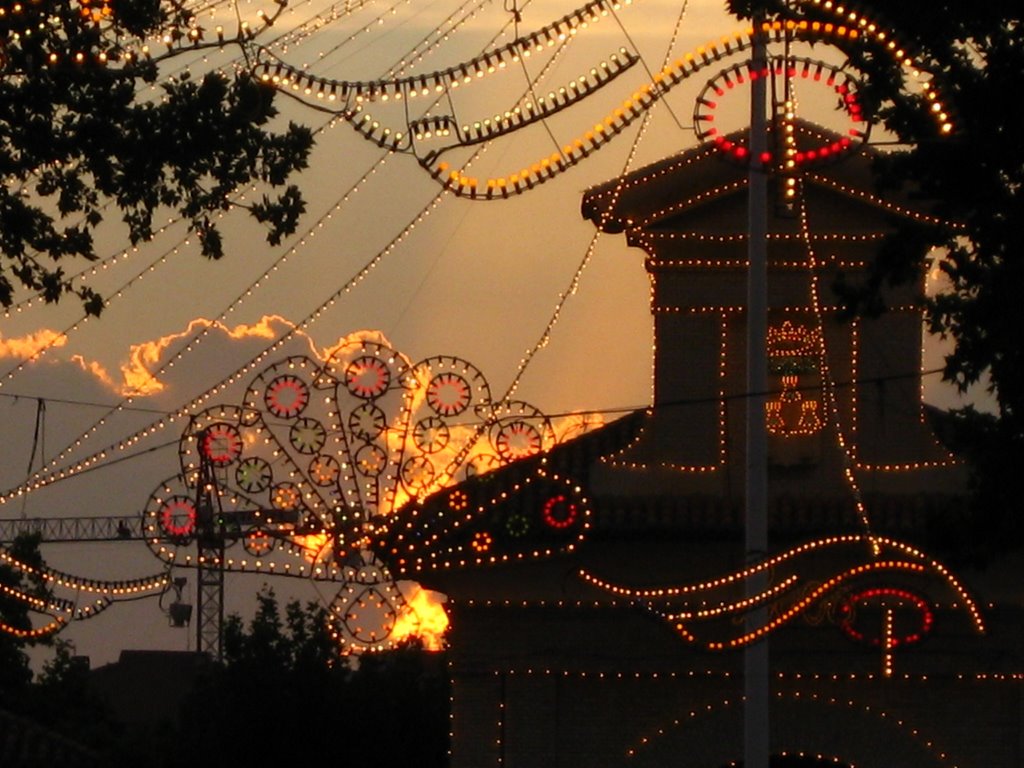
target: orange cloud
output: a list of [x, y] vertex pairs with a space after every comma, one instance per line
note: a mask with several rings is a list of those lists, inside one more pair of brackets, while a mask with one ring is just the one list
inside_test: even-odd
[[153, 371], [158, 369], [168, 350], [178, 342], [187, 340], [209, 329], [219, 330], [232, 340], [255, 338], [271, 340], [280, 336], [280, 326], [293, 327], [292, 323], [277, 315], [266, 315], [254, 324], [240, 324], [231, 328], [219, 322], [199, 318], [192, 320], [184, 331], [166, 335], [158, 339], [130, 346], [128, 361], [120, 366], [124, 385], [118, 389], [122, 395], [153, 395], [165, 390], [165, 384], [154, 375]]
[[31, 359], [47, 349], [53, 347], [64, 347], [67, 343], [67, 335], [48, 329], [41, 329], [25, 336], [5, 339], [0, 336], [0, 358], [10, 358]]
[[82, 370], [87, 372], [111, 390], [118, 391], [117, 384], [107, 370], [101, 363], [94, 361], [88, 361], [80, 355], [73, 355], [71, 360], [79, 366]]

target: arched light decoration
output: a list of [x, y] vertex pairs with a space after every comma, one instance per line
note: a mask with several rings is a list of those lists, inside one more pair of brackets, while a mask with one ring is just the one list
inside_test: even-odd
[[0, 584], [0, 595], [24, 603], [31, 614], [45, 617], [45, 623], [36, 627], [15, 626], [0, 622], [0, 632], [25, 640], [39, 640], [59, 632], [71, 622], [90, 618], [98, 614], [117, 601], [158, 594], [169, 587], [170, 579], [166, 573], [131, 580], [97, 580], [81, 578], [47, 567], [36, 567], [18, 559], [5, 549], [0, 548], [0, 563], [20, 575], [45, 584], [48, 594], [42, 598], [20, 589]]
[[[748, 50], [752, 47], [752, 27], [699, 47], [665, 66], [621, 104], [590, 129], [564, 145], [560, 150], [531, 165], [502, 177], [479, 179], [462, 170], [454, 169], [440, 159], [446, 150], [432, 152], [422, 158], [421, 163], [437, 179], [458, 196], [484, 200], [500, 199], [529, 190], [575, 165], [603, 146], [668, 94], [675, 86], [714, 63]], [[831, 24], [774, 22], [764, 24], [763, 32], [771, 43], [793, 38], [813, 41], [839, 39], [858, 39], [860, 35], [856, 29]]]
[[[305, 356], [291, 356], [264, 369], [248, 385], [242, 406], [213, 405], [191, 416], [179, 444], [180, 472], [153, 491], [143, 513], [145, 543], [167, 566], [211, 568], [341, 582], [330, 625], [348, 650], [386, 647], [395, 641], [379, 628], [348, 618], [359, 605], [397, 611], [396, 631], [415, 631], [419, 621], [370, 549], [397, 512], [456, 482], [549, 450], [559, 439], [548, 418], [531, 405], [518, 401], [493, 402], [485, 376], [470, 363], [450, 355], [433, 356], [415, 364], [386, 344], [356, 333], [337, 348], [325, 363]], [[53, 586], [98, 595], [94, 605], [55, 599], [39, 607], [54, 618], [43, 628], [0, 627], [21, 637], [36, 637], [59, 631], [72, 619], [88, 618], [117, 600], [167, 589], [168, 575], [121, 582], [94, 581], [47, 570], [37, 572]], [[208, 547], [200, 556], [192, 546], [200, 535], [224, 542], [223, 555]], [[201, 463], [208, 462], [216, 488], [198, 489]], [[32, 575], [37, 573], [0, 548], [0, 561]], [[469, 509], [469, 499], [455, 490], [450, 498], [454, 509]], [[202, 491], [209, 491], [215, 507], [207, 511]], [[31, 596], [18, 590], [18, 598], [35, 605]], [[578, 529], [575, 518], [564, 528]]]
[[[772, 677], [778, 683], [775, 700], [819, 706], [818, 723], [833, 709], [838, 728], [849, 721], [848, 713], [857, 713], [894, 729], [909, 742], [922, 748], [932, 756], [935, 765], [955, 767], [955, 758], [928, 737], [928, 730], [906, 718], [905, 712], [880, 706], [875, 696], [869, 701], [860, 700], [857, 694], [841, 688], [846, 683], [871, 683], [879, 680], [879, 675], [871, 672], [814, 673], [798, 672], [775, 672]], [[684, 670], [652, 670], [648, 666], [618, 667], [614, 671], [602, 668], [584, 668], [578, 663], [538, 665], [502, 659], [484, 672], [497, 680], [503, 678], [544, 681], [548, 686], [563, 681], [620, 687], [631, 682], [640, 682], [646, 687], [661, 683], [674, 691], [681, 681], [702, 681], [714, 692], [738, 677], [731, 671], [713, 667]], [[645, 759], [647, 750], [664, 748], [664, 739], [675, 739], [678, 731], [694, 729], [693, 738], [704, 739], [708, 730], [703, 720], [743, 708], [743, 696], [720, 698], [700, 697], [684, 707], [666, 712], [664, 720], [655, 719], [637, 734], [624, 754], [628, 760]], [[862, 764], [836, 754], [807, 753], [799, 751], [799, 742], [777, 752], [781, 756], [807, 758], [809, 764], [804, 768], [854, 768]], [[542, 607], [562, 609], [606, 611], [607, 606], [599, 603], [527, 601], [520, 602], [470, 601], [464, 603], [472, 607]], [[920, 693], [942, 695], [948, 691], [948, 680], [943, 676], [904, 672], [899, 679], [916, 687]], [[996, 689], [1008, 682], [1020, 683], [1024, 676], [1020, 673], [971, 673], [960, 671], [955, 676], [966, 684], [989, 685]], [[506, 725], [507, 708], [494, 699], [492, 728], [496, 745], [500, 744]]]
[[[897, 577], [902, 584], [910, 580], [922, 589], [942, 590], [965, 615], [971, 626], [980, 634], [986, 630], [979, 607], [962, 583], [945, 566], [914, 546], [886, 537], [849, 534], [821, 538], [794, 547], [754, 565], [714, 578], [686, 585], [637, 588], [610, 582], [585, 569], [578, 573], [585, 581], [615, 596], [637, 600], [664, 619], [685, 640], [709, 651], [725, 651], [743, 648], [830, 601], [848, 601], [850, 592], [875, 597], [898, 595], [884, 580]], [[748, 611], [768, 605], [773, 618], [752, 631], [745, 631], [741, 619]], [[751, 578], [770, 569], [774, 584], [753, 595], [747, 595], [745, 588]], [[891, 652], [899, 643], [889, 642], [885, 650]], [[891, 656], [884, 665], [891, 671]], [[874, 554], [863, 547], [867, 542]]]
[[493, 139], [549, 117], [567, 108], [607, 84], [637, 63], [640, 58], [625, 49], [621, 49], [584, 75], [522, 107], [469, 124], [460, 124], [453, 115], [430, 115], [406, 120], [405, 131], [387, 126], [367, 111], [367, 101], [387, 101], [380, 86], [361, 85], [327, 82], [319, 83], [313, 78], [288, 73], [286, 64], [262, 65], [260, 77], [263, 82], [271, 84], [292, 95], [312, 97], [340, 115], [362, 136], [378, 146], [394, 151], [415, 151], [418, 141], [447, 139], [447, 146], [468, 146]]
[[[827, 709], [835, 710], [835, 728], [840, 729], [850, 722], [849, 713], [868, 718], [895, 731], [930, 757], [929, 765], [957, 768], [947, 751], [926, 736], [927, 728], [917, 726], [906, 718], [904, 710], [879, 704], [875, 699], [865, 702], [845, 691], [833, 695], [812, 684], [805, 686], [798, 672], [794, 682], [772, 693], [776, 701], [790, 701], [804, 705], [812, 704], [821, 710], [812, 715], [819, 728], [829, 721]], [[642, 758], [651, 749], [664, 748], [665, 739], [678, 738], [676, 732], [685, 729], [697, 730], [690, 738], [699, 739], [706, 738], [704, 719], [716, 717], [724, 713], [744, 709], [744, 696], [692, 703], [692, 708], [684, 710], [667, 722], [661, 723], [636, 738], [633, 746], [625, 751], [630, 759]], [[807, 753], [799, 750], [799, 740], [795, 746], [772, 753], [772, 764], [776, 755], [788, 759], [785, 764], [800, 768], [858, 768], [866, 763], [848, 761], [850, 757], [837, 754]], [[572, 676], [572, 670], [523, 670], [518, 674], [532, 674], [563, 678]], [[635, 673], [634, 678], [659, 678], [671, 681], [675, 675], [660, 673]], [[914, 682], [926, 686], [930, 677], [921, 674]], [[844, 676], [834, 675], [832, 681], [844, 681]], [[873, 675], [863, 675], [864, 679], [873, 679]], [[785, 674], [779, 673], [777, 679], [784, 679]], [[727, 765], [734, 767], [738, 764], [734, 762]]]
[[509, 65], [543, 52], [569, 37], [577, 34], [624, 5], [630, 5], [632, 1], [595, 0], [528, 35], [449, 68], [428, 73], [386, 80], [354, 81], [319, 78], [276, 58], [272, 52], [261, 46], [254, 47], [258, 62], [254, 69], [262, 81], [298, 95], [314, 104], [343, 105], [343, 109], [368, 102], [405, 101], [449, 92], [505, 70]]

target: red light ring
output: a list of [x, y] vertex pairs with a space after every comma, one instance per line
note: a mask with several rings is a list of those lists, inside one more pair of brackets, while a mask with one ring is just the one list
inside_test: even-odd
[[239, 431], [235, 426], [225, 422], [213, 424], [203, 431], [201, 439], [200, 449], [210, 462], [218, 466], [224, 466], [232, 463], [241, 455], [243, 444]]
[[391, 381], [391, 372], [387, 364], [382, 360], [373, 356], [365, 355], [358, 358], [348, 365], [345, 372], [346, 386], [351, 393], [360, 399], [374, 399], [384, 394], [390, 385]]
[[460, 414], [468, 408], [472, 398], [470, 386], [466, 379], [457, 373], [445, 372], [434, 377], [428, 385], [426, 395], [428, 405], [437, 413], [442, 416], [454, 416]]
[[495, 441], [495, 448], [500, 456], [507, 461], [511, 461], [533, 455], [539, 452], [542, 446], [542, 439], [540, 431], [534, 426], [525, 421], [517, 420], [501, 426]]
[[926, 600], [920, 596], [907, 590], [898, 588], [872, 588], [847, 596], [840, 609], [841, 613], [840, 628], [853, 640], [879, 647], [883, 645], [883, 639], [879, 637], [869, 637], [854, 626], [857, 605], [864, 604], [880, 599], [891, 598], [903, 607], [908, 604], [919, 611], [921, 615], [921, 626], [919, 631], [891, 638], [888, 644], [890, 649], [919, 642], [929, 633], [934, 622], [934, 613]]
[[542, 518], [545, 524], [556, 530], [564, 530], [570, 528], [576, 521], [578, 517], [578, 510], [575, 504], [567, 499], [563, 493], [550, 498], [545, 502], [542, 513]]
[[[158, 512], [158, 517], [161, 529], [169, 536], [175, 538], [181, 538], [190, 536], [195, 532], [197, 512], [194, 504], [190, 498], [183, 496], [173, 496], [162, 504]], [[183, 523], [178, 521], [183, 519]]]
[[294, 375], [287, 374], [276, 378], [269, 385], [265, 394], [265, 402], [268, 409], [273, 415], [279, 418], [292, 418], [299, 415], [309, 403], [309, 389], [307, 385]]
[[[841, 101], [841, 109], [849, 117], [849, 125], [845, 135], [820, 147], [796, 152], [792, 157], [796, 167], [830, 159], [848, 152], [867, 138], [869, 127], [856, 94], [858, 85], [847, 73], [823, 62], [802, 58], [789, 58], [787, 68], [785, 60], [772, 57], [767, 68], [758, 71], [752, 70], [752, 62], [748, 61], [727, 68], [711, 79], [697, 97], [694, 113], [695, 132], [699, 140], [713, 142], [718, 148], [734, 160], [744, 163], [750, 162], [750, 152], [746, 144], [734, 141], [721, 134], [714, 124], [721, 98], [741, 86], [760, 77], [785, 76], [823, 84], [832, 89]], [[764, 165], [781, 167], [785, 158], [766, 151], [759, 159]]]

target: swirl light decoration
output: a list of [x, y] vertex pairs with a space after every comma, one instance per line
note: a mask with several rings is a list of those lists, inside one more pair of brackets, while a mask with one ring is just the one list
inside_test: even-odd
[[[954, 130], [949, 111], [923, 66], [886, 30], [858, 10], [826, 0], [806, 0], [797, 6], [833, 18], [834, 22], [792, 18], [763, 23], [758, 30], [751, 26], [695, 49], [664, 66], [620, 104], [550, 154], [525, 167], [514, 168], [502, 176], [479, 178], [445, 159], [452, 150], [504, 137], [580, 102], [638, 63], [638, 55], [624, 48], [555, 92], [501, 114], [462, 122], [455, 107], [458, 90], [502, 72], [515, 63], [583, 31], [618, 8], [620, 4], [597, 0], [526, 36], [448, 69], [427, 74], [374, 81], [327, 80], [275, 58], [265, 48], [254, 51], [255, 69], [261, 80], [311, 105], [340, 115], [368, 140], [393, 151], [411, 152], [429, 174], [457, 196], [478, 200], [503, 199], [545, 183], [598, 150], [663, 99], [677, 85], [714, 64], [749, 52], [757, 32], [770, 43], [804, 42], [864, 46], [893, 60], [918, 87], [941, 134]], [[746, 160], [746, 148], [729, 144], [712, 126], [717, 100], [738, 83], [775, 74], [821, 83], [834, 91], [852, 126], [837, 145], [783, 153], [770, 159], [781, 170], [841, 154], [868, 137], [868, 119], [856, 97], [856, 83], [849, 74], [831, 65], [803, 58], [775, 59], [766, 71], [754, 72], [746, 59], [732, 65], [711, 79], [698, 99], [695, 117], [698, 137], [713, 140], [734, 157]], [[441, 97], [451, 106], [448, 112], [435, 100], [428, 115], [416, 115], [414, 101], [432, 96]], [[389, 123], [388, 106], [399, 105]]]
[[[938, 591], [964, 612], [968, 624], [980, 633], [986, 631], [980, 608], [965, 587], [947, 567], [912, 545], [884, 537], [852, 534], [826, 537], [796, 546], [754, 565], [715, 578], [683, 585], [636, 588], [610, 582], [587, 570], [578, 573], [587, 582], [615, 596], [635, 600], [665, 620], [685, 641], [708, 651], [724, 651], [742, 648], [772, 633], [812, 609], [835, 601], [842, 616], [841, 630], [855, 639], [872, 643], [883, 650], [883, 672], [892, 674], [895, 647], [916, 642], [929, 632], [933, 623], [931, 608], [917, 590]], [[856, 609], [880, 601], [916, 608], [920, 615], [919, 626], [899, 633], [892, 622], [893, 608], [888, 609], [883, 625], [871, 631], [856, 622]], [[753, 631], [744, 631], [741, 619], [748, 611], [768, 605], [771, 619]], [[748, 597], [744, 588], [750, 579], [767, 571], [772, 573], [774, 584]], [[894, 587], [887, 583], [894, 576], [917, 585], [915, 590]], [[870, 556], [866, 543], [878, 551]]]

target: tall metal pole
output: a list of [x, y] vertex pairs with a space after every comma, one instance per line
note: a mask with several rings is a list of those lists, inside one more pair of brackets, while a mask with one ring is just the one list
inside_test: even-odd
[[[766, 89], [767, 52], [760, 19], [755, 19], [752, 53], [751, 82], [750, 157], [748, 195], [747, 377], [746, 448], [745, 494], [746, 498], [745, 554], [748, 565], [763, 560], [768, 550], [767, 521], [767, 437], [765, 415], [767, 380], [767, 166], [764, 160], [767, 148]], [[746, 647], [744, 658], [744, 768], [768, 768], [770, 751], [769, 736], [769, 660], [767, 638]], [[768, 611], [763, 607], [747, 613], [746, 632], [753, 632], [765, 625]], [[767, 573], [747, 580], [747, 597], [760, 593], [767, 584]]]

